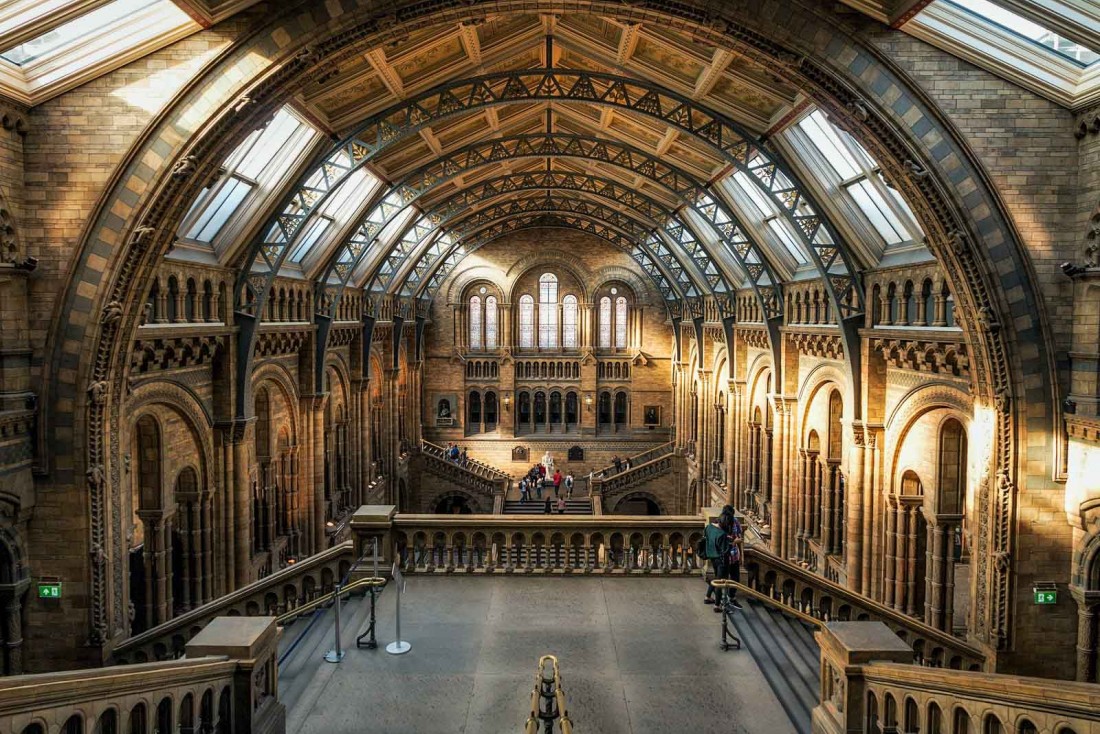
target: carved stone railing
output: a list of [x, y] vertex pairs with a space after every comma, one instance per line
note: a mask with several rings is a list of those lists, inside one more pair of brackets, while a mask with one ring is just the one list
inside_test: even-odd
[[279, 571], [137, 635], [117, 646], [111, 655], [116, 663], [142, 663], [153, 660], [165, 660], [180, 657], [188, 642], [216, 617], [227, 616], [249, 617], [263, 615], [278, 616], [329, 592], [352, 566], [357, 558], [352, 541], [346, 542], [304, 559]]
[[[636, 455], [624, 458], [629, 460], [632, 469], [655, 459], [672, 454], [674, 450], [675, 446], [674, 442], [669, 442], [640, 453]], [[616, 472], [615, 466], [612, 464], [596, 470], [596, 475], [601, 475], [606, 478], [610, 478], [622, 472]]]
[[452, 466], [456, 466], [473, 476], [494, 482], [505, 481], [509, 483], [513, 480], [508, 473], [484, 463], [468, 457], [465, 461], [454, 462], [448, 457], [446, 448], [424, 440], [421, 447], [422, 453], [426, 456], [441, 460]]
[[608, 477], [593, 477], [592, 492], [593, 496], [600, 496], [605, 507], [611, 506], [608, 500], [619, 496], [644, 483], [669, 473], [673, 470], [676, 457], [669, 453], [636, 466], [632, 465], [630, 469]]
[[701, 571], [691, 549], [705, 530], [700, 516], [601, 516], [561, 515], [532, 516], [460, 515], [415, 515], [397, 514], [393, 519], [389, 541], [396, 545], [403, 567], [411, 573], [556, 574], [697, 574]]
[[877, 621], [883, 623], [910, 647], [912, 661], [924, 666], [971, 670], [982, 670], [986, 664], [986, 656], [981, 650], [947, 633], [935, 628], [775, 556], [758, 546], [746, 547], [744, 582], [751, 587], [764, 592], [793, 607], [825, 621]]
[[908, 647], [882, 623], [830, 623], [816, 633], [822, 656], [820, 704], [814, 709], [812, 731], [816, 734], [846, 734], [853, 732], [1038, 732], [1054, 734], [1078, 734], [1100, 730], [1100, 685], [987, 673], [932, 669], [903, 662], [909, 653]]
[[234, 734], [281, 734], [285, 729], [285, 709], [278, 699], [276, 651], [278, 636], [274, 619], [267, 617], [240, 619], [220, 617], [186, 646], [186, 658], [181, 660], [34, 675], [0, 678], [0, 734], [17, 734], [28, 731], [53, 732], [224, 732]]

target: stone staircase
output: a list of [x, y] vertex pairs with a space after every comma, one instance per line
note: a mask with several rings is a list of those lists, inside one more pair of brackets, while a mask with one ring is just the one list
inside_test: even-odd
[[[532, 499], [525, 503], [519, 500], [507, 500], [504, 504], [503, 515], [545, 515], [545, 493], [543, 499]], [[569, 515], [593, 515], [592, 500], [586, 497], [582, 498], [567, 499], [565, 513]], [[558, 515], [556, 504], [551, 514]], [[556, 499], [551, 501], [556, 503]]]
[[787, 715], [797, 731], [811, 732], [811, 711], [818, 705], [820, 694], [820, 649], [814, 638], [812, 628], [800, 620], [766, 604], [740, 595], [739, 601], [744, 609], [733, 612], [733, 620], [745, 648], [749, 650]]

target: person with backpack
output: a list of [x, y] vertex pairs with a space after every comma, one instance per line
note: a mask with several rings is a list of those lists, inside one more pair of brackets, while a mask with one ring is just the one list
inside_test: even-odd
[[571, 471], [566, 475], [564, 481], [566, 489], [567, 498], [572, 499], [573, 488], [574, 484], [574, 478]]
[[528, 499], [528, 486], [526, 477], [521, 479], [519, 483], [519, 487], [521, 500], [521, 503], [526, 503]]
[[[743, 529], [731, 505], [726, 505], [723, 509], [718, 522], [727, 534], [729, 547], [726, 562], [727, 578], [739, 583], [741, 563], [743, 556], [743, 544], [744, 538]], [[730, 587], [727, 593], [727, 604], [739, 610], [743, 608], [736, 598], [736, 588]]]
[[[729, 536], [726, 529], [722, 527], [723, 515], [711, 519], [705, 530], [701, 545], [704, 552], [706, 561], [710, 563], [713, 571], [713, 580], [727, 578], [728, 571], [729, 543]], [[722, 591], [709, 582], [704, 600], [704, 604], [714, 604], [714, 612], [723, 612]]]

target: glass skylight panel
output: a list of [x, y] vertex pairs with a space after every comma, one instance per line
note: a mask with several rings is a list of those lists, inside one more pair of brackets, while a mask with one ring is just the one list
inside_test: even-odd
[[741, 192], [750, 200], [757, 210], [760, 217], [773, 215], [779, 212], [771, 200], [763, 193], [757, 184], [753, 182], [749, 175], [742, 171], [738, 171], [730, 178]]
[[294, 251], [290, 257], [291, 262], [300, 263], [304, 258], [316, 245], [320, 239], [329, 229], [333, 223], [332, 217], [318, 216], [312, 219], [297, 244]]
[[1053, 32], [1043, 26], [987, 0], [943, 0], [973, 14], [996, 24], [1063, 57], [1085, 66], [1092, 64], [1100, 57], [1094, 50], [1076, 43]]
[[847, 179], [859, 175], [862, 171], [861, 167], [839, 136], [837, 132], [820, 111], [814, 111], [797, 125], [808, 137], [812, 143], [841, 179]]
[[846, 189], [876, 231], [888, 245], [896, 244], [905, 241], [910, 238], [904, 225], [870, 181], [864, 179], [848, 185]]
[[234, 176], [223, 186], [216, 193], [185, 235], [186, 238], [200, 242], [210, 243], [230, 218], [241, 205], [253, 187], [250, 183]]
[[[284, 108], [279, 111], [267, 126], [253, 141], [251, 146], [235, 167], [240, 175], [253, 179], [258, 178], [271, 163], [284, 152], [284, 148], [293, 135], [302, 127], [302, 123]], [[237, 150], [230, 159], [236, 158]], [[304, 147], [305, 141], [302, 141], [300, 148]]]
[[791, 232], [778, 218], [771, 218], [766, 223], [768, 228], [784, 246], [792, 257], [800, 264], [805, 264], [808, 260], [802, 249], [802, 247], [795, 236]]
[[371, 194], [374, 190], [377, 179], [372, 178], [364, 169], [360, 168], [354, 171], [336, 190], [332, 192], [321, 208], [321, 213], [344, 219], [349, 215], [351, 210], [358, 208]]
[[23, 66], [68, 48], [123, 22], [130, 17], [155, 6], [157, 14], [176, 15], [181, 23], [188, 21], [188, 16], [169, 0], [115, 0], [110, 3], [78, 17], [24, 43], [0, 53], [0, 57], [19, 66]]

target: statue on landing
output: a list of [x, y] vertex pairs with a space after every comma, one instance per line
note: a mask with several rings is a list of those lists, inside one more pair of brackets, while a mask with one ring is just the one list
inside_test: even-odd
[[541, 459], [540, 463], [546, 468], [547, 476], [551, 476], [553, 474], [554, 466], [554, 460], [548, 449]]

